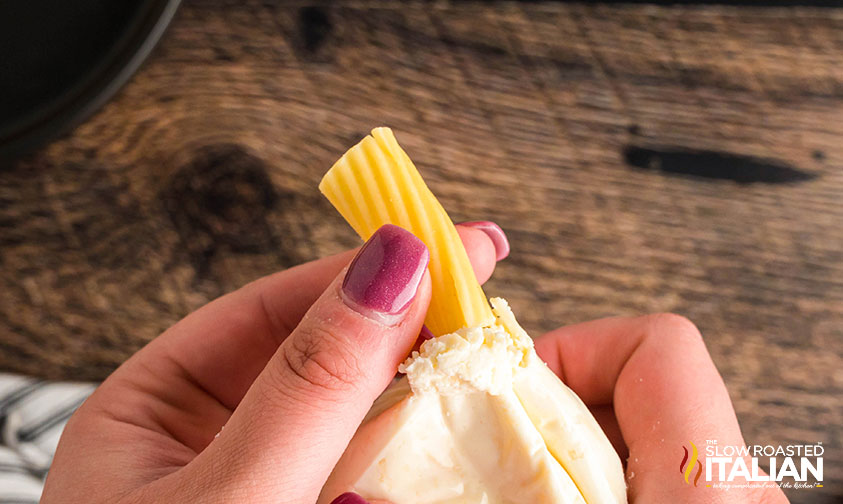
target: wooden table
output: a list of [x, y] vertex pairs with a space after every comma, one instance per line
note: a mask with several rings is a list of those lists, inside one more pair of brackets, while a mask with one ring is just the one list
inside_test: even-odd
[[317, 192], [317, 181], [334, 160], [375, 125], [390, 125], [455, 219], [494, 219], [509, 233], [512, 256], [500, 265], [486, 292], [504, 294], [533, 335], [562, 324], [611, 315], [664, 311], [682, 313], [698, 324], [731, 393], [749, 443], [824, 443], [826, 488], [792, 493], [794, 502], [839, 502], [843, 486], [843, 9], [616, 6], [561, 4], [409, 4], [289, 4], [249, 0], [187, 0], [155, 54], [119, 96], [70, 135], [0, 173], [0, 369], [57, 378], [102, 379], [125, 358], [186, 313], [256, 277], [354, 245], [358, 240]]

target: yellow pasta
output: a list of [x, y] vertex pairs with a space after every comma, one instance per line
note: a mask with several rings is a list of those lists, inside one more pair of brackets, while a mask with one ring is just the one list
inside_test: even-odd
[[361, 237], [366, 240], [381, 226], [388, 223], [400, 226], [412, 232], [426, 244], [430, 252], [429, 268], [432, 284], [432, 297], [425, 324], [437, 336], [453, 332], [463, 327], [488, 326], [494, 322], [494, 316], [479, 283], [454, 225], [444, 209], [426, 185], [410, 159], [400, 146], [389, 128], [382, 127], [376, 129], [344, 154], [325, 175], [319, 186], [320, 190]]

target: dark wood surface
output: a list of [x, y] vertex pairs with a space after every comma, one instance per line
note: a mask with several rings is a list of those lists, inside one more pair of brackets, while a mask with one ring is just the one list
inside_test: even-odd
[[730, 390], [748, 443], [824, 443], [826, 488], [790, 493], [794, 502], [838, 502], [843, 494], [843, 37], [843, 9], [618, 6], [555, 4], [319, 4], [230, 0], [186, 0], [168, 34], [139, 73], [111, 103], [67, 137], [0, 172], [0, 369], [56, 378], [101, 379], [139, 347], [194, 308], [261, 275], [355, 245], [358, 240], [317, 192], [317, 181], [337, 157], [375, 125], [390, 125], [455, 219], [494, 219], [508, 232], [514, 249], [485, 290], [508, 297], [524, 325], [536, 335], [557, 325], [611, 315], [664, 311], [682, 313], [698, 324]]

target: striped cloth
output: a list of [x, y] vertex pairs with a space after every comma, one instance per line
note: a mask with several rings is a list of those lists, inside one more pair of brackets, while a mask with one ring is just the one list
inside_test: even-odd
[[72, 414], [96, 388], [96, 384], [47, 382], [22, 376], [0, 373], [0, 455], [0, 504], [37, 504], [40, 498], [44, 481], [64, 426]]

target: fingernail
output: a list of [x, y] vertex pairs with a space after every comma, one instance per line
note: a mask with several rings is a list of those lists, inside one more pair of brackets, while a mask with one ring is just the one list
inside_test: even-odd
[[400, 227], [388, 224], [383, 226], [374, 233], [351, 262], [342, 285], [343, 298], [348, 305], [364, 315], [389, 324], [397, 322], [396, 316], [407, 308], [415, 296], [429, 261], [429, 253], [424, 243], [412, 234]]
[[486, 233], [492, 241], [496, 252], [496, 260], [499, 261], [507, 257], [510, 251], [510, 246], [505, 233], [496, 223], [489, 221], [471, 221], [457, 224], [459, 225], [478, 229]]
[[419, 340], [425, 341], [431, 339], [435, 337], [433, 333], [425, 326], [427, 325], [423, 325], [418, 337]]
[[369, 504], [367, 500], [366, 500], [357, 494], [352, 492], [348, 492], [339, 496], [332, 501], [331, 504]]

